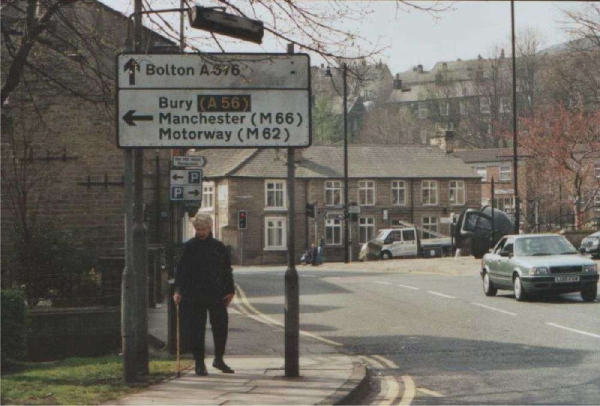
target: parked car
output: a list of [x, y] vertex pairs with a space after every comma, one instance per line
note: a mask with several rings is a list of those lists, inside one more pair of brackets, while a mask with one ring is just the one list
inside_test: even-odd
[[483, 257], [482, 262], [481, 275], [483, 283], [483, 291], [486, 296], [495, 296], [498, 289], [514, 290], [516, 301], [523, 301], [533, 294], [546, 292], [557, 293], [567, 293], [580, 291], [583, 301], [595, 301], [597, 294], [597, 285], [599, 278], [597, 266], [594, 261], [579, 254], [575, 247], [563, 236], [550, 234], [505, 235], [493, 249]]
[[600, 258], [600, 230], [584, 238], [581, 243], [580, 248], [580, 252], [586, 254], [591, 254], [593, 258]]

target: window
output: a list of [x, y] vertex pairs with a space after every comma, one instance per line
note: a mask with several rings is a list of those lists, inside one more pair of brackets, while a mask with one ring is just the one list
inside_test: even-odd
[[420, 119], [424, 119], [428, 117], [428, 108], [426, 103], [422, 102], [421, 102], [419, 103], [418, 104], [418, 116]]
[[595, 161], [594, 166], [594, 170], [595, 176], [596, 178], [600, 178], [600, 161]]
[[370, 240], [374, 237], [375, 229], [375, 219], [372, 217], [365, 217], [363, 218], [359, 218], [359, 243], [363, 244]]
[[468, 115], [468, 102], [465, 100], [461, 100], [459, 103], [460, 115]]
[[500, 166], [499, 171], [500, 174], [499, 179], [501, 181], [510, 181], [511, 179], [511, 166]]
[[483, 114], [490, 114], [490, 99], [487, 97], [481, 97], [480, 100], [480, 112]]
[[375, 181], [359, 181], [358, 186], [358, 205], [375, 205]]
[[600, 194], [597, 194], [594, 198], [594, 203], [595, 211], [600, 212]]
[[487, 179], [487, 172], [486, 167], [476, 167], [475, 170], [477, 174], [481, 176], [482, 181], [486, 181]]
[[500, 97], [500, 101], [499, 112], [502, 113], [510, 113], [511, 111], [511, 105], [509, 97]]
[[433, 216], [429, 216], [431, 217], [423, 217], [422, 220], [422, 226], [423, 230], [422, 237], [423, 239], [436, 238], [436, 234], [433, 234], [426, 231], [427, 230], [437, 233], [438, 231], [438, 222], [437, 217]]
[[285, 217], [265, 217], [265, 250], [283, 250], [287, 249], [287, 242], [286, 219]]
[[465, 190], [464, 181], [449, 181], [449, 199], [451, 205], [465, 205]]
[[446, 102], [440, 102], [439, 108], [441, 117], [442, 116], [448, 116], [449, 114], [450, 103]]
[[265, 196], [266, 208], [282, 209], [286, 209], [286, 195], [285, 191], [286, 181], [274, 181], [266, 180], [265, 183]]
[[437, 181], [422, 181], [422, 205], [438, 205], [437, 192]]
[[392, 181], [392, 205], [406, 205], [406, 185], [404, 181]]
[[509, 213], [513, 212], [514, 207], [513, 198], [514, 197], [507, 196], [503, 196], [505, 197], [500, 197], [494, 198], [494, 207], [499, 210], [502, 211]]
[[454, 122], [450, 121], [448, 122], [446, 122], [442, 123], [442, 129], [449, 131], [454, 131], [455, 127]]
[[403, 241], [415, 241], [416, 239], [415, 230], [411, 230], [413, 229], [409, 230], [402, 230]]
[[343, 204], [342, 181], [325, 181], [325, 206], [338, 206]]
[[203, 186], [202, 203], [202, 209], [207, 210], [214, 210], [214, 183], [212, 182], [204, 182], [202, 188]]
[[342, 236], [342, 220], [330, 219], [325, 219], [325, 241], [327, 245], [341, 245], [342, 241], [341, 234]]

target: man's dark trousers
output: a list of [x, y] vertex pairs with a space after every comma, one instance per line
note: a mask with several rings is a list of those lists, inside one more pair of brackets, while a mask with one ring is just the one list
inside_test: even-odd
[[192, 352], [195, 360], [204, 360], [205, 352], [205, 338], [207, 314], [208, 312], [213, 333], [215, 358], [221, 358], [224, 356], [228, 333], [228, 317], [227, 308], [222, 300], [213, 303], [196, 300], [191, 301], [184, 301], [182, 308], [183, 312], [182, 316], [187, 323], [189, 329]]

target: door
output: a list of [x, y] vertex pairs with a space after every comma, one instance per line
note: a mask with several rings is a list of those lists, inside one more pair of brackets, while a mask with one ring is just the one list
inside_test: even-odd
[[389, 241], [389, 243], [383, 248], [389, 250], [393, 257], [402, 256], [402, 236], [400, 230], [392, 230], [385, 242]]
[[402, 229], [402, 256], [417, 256], [418, 252], [417, 238], [416, 234], [416, 230], [412, 228]]
[[506, 288], [512, 288], [512, 260], [514, 253], [514, 238], [508, 238], [504, 246], [500, 252], [500, 257], [497, 278], [497, 284]]

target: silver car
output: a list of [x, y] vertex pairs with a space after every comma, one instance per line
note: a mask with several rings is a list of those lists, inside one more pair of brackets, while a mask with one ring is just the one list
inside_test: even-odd
[[483, 257], [482, 262], [481, 275], [483, 283], [483, 291], [486, 296], [494, 296], [499, 289], [514, 290], [516, 300], [521, 301], [526, 299], [531, 295], [544, 292], [557, 293], [567, 293], [580, 291], [583, 301], [595, 301], [597, 294], [597, 285], [599, 278], [597, 266], [591, 259], [581, 256], [573, 245], [564, 236], [549, 234], [511, 235], [503, 237], [491, 251]]
[[584, 238], [581, 243], [580, 248], [580, 252], [583, 253], [591, 254], [592, 257], [600, 258], [600, 230]]

